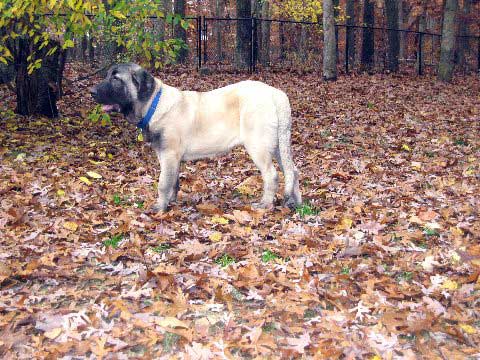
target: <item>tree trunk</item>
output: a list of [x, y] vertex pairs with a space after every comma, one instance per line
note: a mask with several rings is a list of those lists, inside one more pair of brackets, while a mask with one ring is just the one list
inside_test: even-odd
[[[187, 44], [187, 34], [185, 29], [179, 24], [174, 26], [174, 37], [183, 40], [184, 43]], [[180, 15], [184, 18], [185, 16], [185, 0], [175, 0], [174, 5], [174, 13]], [[182, 48], [179, 52], [177, 59], [178, 62], [183, 64], [186, 63], [188, 55], [188, 49]]]
[[324, 36], [323, 59], [323, 78], [328, 81], [336, 80], [337, 76], [337, 63], [336, 42], [335, 25], [334, 12], [334, 8], [332, 0], [323, 0], [323, 24]]
[[[347, 55], [350, 63], [352, 67], [355, 62], [355, 35], [356, 29], [352, 27], [347, 28], [347, 35], [348, 39], [347, 40], [348, 42]], [[355, 26], [355, 0], [347, 0], [346, 6], [347, 26]]]
[[[223, 22], [219, 21], [216, 21], [214, 27], [214, 37], [216, 41], [216, 52], [218, 59], [220, 62], [223, 60], [222, 41], [222, 26]], [[222, 17], [222, 0], [215, 0], [215, 17], [220, 18]]]
[[279, 23], [279, 33], [278, 31], [279, 37], [279, 58], [282, 62], [285, 58], [285, 36], [284, 23]]
[[[338, 18], [339, 18], [340, 14], [339, 9], [340, 11], [340, 0], [333, 0], [334, 12], [334, 25], [335, 25]], [[336, 49], [337, 59], [338, 57], [338, 51], [339, 35], [338, 28], [335, 26], [336, 45]]]
[[[404, 30], [404, 2], [403, 0], [399, 0], [398, 3], [398, 21], [397, 28], [403, 30]], [[405, 56], [405, 33], [400, 31], [399, 36], [399, 43], [400, 41], [399, 48], [399, 58], [404, 60]]]
[[95, 51], [93, 43], [93, 38], [91, 33], [89, 34], [88, 49], [88, 54], [90, 63], [93, 65], [95, 58]]
[[[421, 7], [422, 5], [422, 11], [419, 17], [418, 24], [418, 31], [421, 32], [425, 32], [427, 29], [427, 4], [426, 0], [422, 0]], [[417, 52], [416, 67], [416, 71], [418, 75], [420, 73], [420, 69], [424, 69], [424, 56], [420, 57], [418, 53]], [[419, 43], [422, 39], [422, 44], [417, 45], [423, 49], [423, 42], [425, 37], [423, 35], [422, 37], [418, 36], [418, 39]]]
[[469, 23], [470, 19], [469, 17], [471, 10], [472, 0], [464, 0], [462, 11], [462, 20], [459, 25], [459, 33], [460, 39], [459, 37], [458, 52], [458, 63], [462, 68], [466, 70], [467, 68], [466, 58], [466, 54], [469, 50], [469, 40], [467, 36], [470, 35]]
[[456, 32], [456, 20], [458, 8], [458, 0], [446, 0], [444, 11], [443, 25], [442, 28], [441, 51], [438, 75], [439, 80], [447, 82], [451, 81], [453, 75], [454, 65], [454, 56]]
[[237, 70], [243, 70], [247, 69], [250, 65], [251, 59], [251, 12], [251, 4], [250, 0], [236, 0], [237, 12], [237, 18], [245, 18], [245, 20], [237, 20], [236, 39], [236, 45], [235, 62]]
[[[399, 67], [399, 31], [388, 31], [388, 47], [387, 66], [389, 71], [393, 72], [397, 72]], [[385, 0], [386, 11], [387, 21], [387, 27], [391, 29], [396, 29], [398, 25], [398, 4], [399, 0]]]
[[301, 62], [304, 63], [307, 59], [307, 42], [308, 44], [307, 37], [307, 32], [306, 25], [300, 24], [300, 35], [298, 39], [299, 41], [299, 53]]
[[14, 54], [14, 59], [16, 74], [17, 113], [24, 115], [32, 115], [37, 114], [52, 118], [59, 116], [56, 104], [59, 87], [58, 83], [60, 70], [59, 61], [59, 52], [57, 51], [52, 55], [47, 57], [46, 54], [48, 50], [55, 46], [59, 46], [59, 43], [52, 43], [40, 51], [44, 55], [38, 57], [43, 59], [41, 68], [35, 71], [31, 74], [28, 74], [28, 63], [26, 59], [32, 52], [32, 42], [27, 37], [20, 37], [16, 42], [16, 46]]
[[[262, 43], [260, 54], [260, 61], [263, 66], [269, 66], [270, 60], [270, 42], [271, 26], [271, 22], [267, 21], [263, 21], [261, 29], [261, 45]], [[270, 8], [269, 1], [264, 0], [262, 4], [262, 10], [261, 14], [262, 18], [266, 19], [270, 19]]]
[[[374, 30], [366, 28], [365, 27], [363, 31], [362, 48], [362, 56], [361, 58], [363, 70], [369, 71], [373, 70], [374, 66], [374, 52], [375, 48], [374, 43]], [[373, 27], [375, 22], [375, 6], [373, 0], [364, 0], [363, 15], [363, 21], [366, 27]]]

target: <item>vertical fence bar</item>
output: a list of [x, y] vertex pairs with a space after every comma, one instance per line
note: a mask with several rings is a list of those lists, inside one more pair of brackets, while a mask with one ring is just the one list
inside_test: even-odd
[[202, 18], [201, 16], [197, 16], [196, 21], [197, 19], [197, 66], [198, 68], [196, 69], [200, 70], [202, 65], [201, 56], [201, 47], [202, 31], [201, 27], [202, 23]]
[[255, 47], [254, 40], [254, 31], [255, 17], [251, 17], [250, 20], [250, 47], [249, 66], [249, 72], [252, 73], [254, 72], [254, 45]]
[[419, 35], [418, 48], [418, 55], [417, 53], [418, 59], [418, 74], [419, 76], [423, 75], [423, 65], [422, 50], [423, 34], [424, 33], [420, 32], [417, 34]]
[[345, 70], [346, 74], [349, 74], [349, 49], [350, 45], [349, 40], [350, 30], [350, 26], [348, 25], [346, 25], [346, 32], [345, 51]]
[[207, 21], [208, 21], [206, 17], [204, 17], [203, 20], [203, 24], [204, 26], [202, 35], [203, 37], [203, 64], [206, 64], [207, 60], [207, 42], [208, 34]]

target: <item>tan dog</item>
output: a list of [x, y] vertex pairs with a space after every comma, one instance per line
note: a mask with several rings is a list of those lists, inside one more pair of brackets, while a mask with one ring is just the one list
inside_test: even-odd
[[146, 137], [156, 151], [161, 167], [158, 189], [158, 199], [153, 209], [157, 211], [164, 211], [170, 201], [175, 200], [178, 189], [178, 176], [181, 161], [212, 157], [226, 152], [238, 145], [243, 145], [260, 171], [263, 179], [263, 197], [256, 207], [268, 208], [272, 207], [277, 186], [277, 174], [272, 159], [276, 159], [285, 177], [285, 204], [293, 208], [302, 202], [299, 187], [298, 173], [292, 159], [291, 148], [291, 111], [288, 97], [284, 92], [263, 83], [255, 81], [244, 81], [208, 92], [181, 91], [163, 83], [136, 64], [118, 64], [110, 69], [105, 80], [91, 90], [92, 94], [96, 101], [102, 104], [105, 111], [121, 111], [131, 123], [137, 123], [145, 131]]

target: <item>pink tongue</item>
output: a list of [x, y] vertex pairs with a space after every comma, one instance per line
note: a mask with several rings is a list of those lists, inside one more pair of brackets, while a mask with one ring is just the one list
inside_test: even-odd
[[103, 105], [102, 108], [103, 111], [106, 112], [113, 111], [114, 107], [114, 105]]

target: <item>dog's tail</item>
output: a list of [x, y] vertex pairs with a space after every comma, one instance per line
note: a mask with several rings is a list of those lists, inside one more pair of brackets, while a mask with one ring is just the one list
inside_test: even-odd
[[279, 164], [284, 175], [285, 183], [285, 197], [284, 201], [286, 206], [293, 207], [297, 206], [302, 203], [302, 199], [299, 187], [299, 178], [298, 171], [293, 161], [291, 149], [291, 109], [289, 100], [286, 94], [279, 90], [274, 97], [276, 107], [278, 122], [278, 147], [276, 157]]

